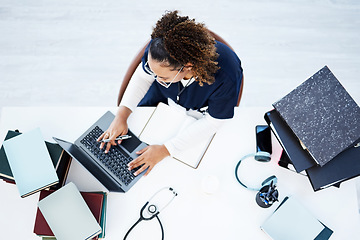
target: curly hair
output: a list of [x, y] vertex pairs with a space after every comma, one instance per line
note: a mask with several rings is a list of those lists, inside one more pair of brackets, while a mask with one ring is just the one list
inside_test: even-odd
[[152, 43], [150, 46], [150, 55], [156, 60], [162, 62], [168, 62], [171, 67], [178, 68], [187, 64], [188, 63], [192, 63], [192, 71], [196, 77], [196, 80], [202, 87], [203, 83], [211, 84], [215, 81], [214, 74], [219, 68], [216, 61], [218, 54], [216, 53], [215, 40], [210, 34], [204, 24], [200, 23], [196, 23], [194, 19], [190, 19], [186, 16], [179, 16], [177, 11], [173, 11], [171, 12], [166, 12], [156, 24], [151, 35]]

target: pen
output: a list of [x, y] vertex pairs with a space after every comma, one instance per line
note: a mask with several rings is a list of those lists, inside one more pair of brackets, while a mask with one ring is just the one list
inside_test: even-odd
[[[122, 140], [131, 138], [133, 136], [127, 135], [123, 135], [118, 137], [114, 140], [116, 141], [117, 140]], [[105, 142], [106, 143], [110, 142], [110, 139], [102, 139], [101, 142]]]

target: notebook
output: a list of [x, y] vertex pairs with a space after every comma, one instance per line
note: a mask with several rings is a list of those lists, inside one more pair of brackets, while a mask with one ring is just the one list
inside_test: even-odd
[[267, 123], [282, 147], [283, 148], [293, 164], [295, 171], [299, 173], [307, 169], [316, 165], [315, 161], [313, 159], [309, 153], [301, 147], [299, 140], [292, 131], [276, 110], [272, 110], [265, 113], [264, 118]]
[[39, 201], [38, 206], [45, 219], [55, 236], [57, 240], [82, 239], [90, 239], [101, 233], [101, 228], [97, 221], [84, 200], [77, 188], [71, 181], [70, 183], [43, 199]]
[[289, 197], [284, 200], [279, 207], [261, 226], [261, 229], [270, 236], [273, 240], [313, 240], [326, 229], [324, 225], [309, 212], [298, 200], [293, 197]]
[[5, 141], [3, 144], [6, 155], [15, 181], [21, 197], [25, 197], [56, 184], [60, 181], [59, 180], [43, 138], [40, 129], [37, 128], [33, 130], [22, 134]]
[[129, 172], [127, 164], [138, 156], [136, 152], [146, 147], [148, 145], [140, 141], [129, 129], [128, 134], [131, 138], [122, 141], [121, 145], [112, 146], [108, 154], [104, 153], [105, 149], [100, 149], [100, 143], [96, 141], [104, 131], [106, 131], [114, 118], [114, 115], [109, 111], [108, 111], [88, 129], [73, 143], [54, 137], [54, 139], [66, 152], [81, 164], [110, 191], [119, 192], [127, 192], [145, 173], [145, 171], [136, 176], [134, 174], [137, 169], [130, 170]]
[[[174, 137], [181, 132], [187, 127], [198, 120], [194, 117], [187, 115], [186, 109], [178, 105], [171, 101], [169, 101], [169, 105], [161, 102], [159, 103], [142, 131], [139, 136], [141, 140], [149, 144], [162, 144], [168, 140]], [[215, 134], [211, 134], [206, 138], [199, 142], [195, 145], [179, 153], [172, 156], [175, 159], [193, 168], [197, 168], [205, 154]]]
[[333, 185], [340, 185], [341, 182], [345, 181], [360, 175], [360, 146], [357, 147], [352, 147], [344, 151], [339, 154], [331, 161], [322, 167], [318, 166], [315, 166], [306, 170], [307, 175], [315, 192], [317, 191]]
[[341, 152], [357, 143], [360, 138], [360, 108], [333, 74], [327, 66], [325, 66], [311, 77], [281, 99], [273, 104], [275, 108], [301, 142], [303, 147], [309, 152], [314, 160], [321, 166], [323, 166], [330, 161]]

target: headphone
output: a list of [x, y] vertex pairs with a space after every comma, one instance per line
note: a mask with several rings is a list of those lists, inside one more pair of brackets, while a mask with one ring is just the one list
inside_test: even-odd
[[253, 154], [249, 154], [242, 157], [237, 164], [235, 170], [235, 176], [237, 180], [240, 184], [241, 185], [247, 189], [254, 191], [258, 191], [257, 195], [256, 196], [256, 202], [257, 202], [259, 206], [264, 207], [264, 208], [269, 207], [276, 201], [278, 201], [278, 191], [276, 188], [277, 181], [277, 177], [274, 175], [271, 176], [262, 181], [260, 189], [259, 187], [250, 187], [244, 184], [240, 179], [238, 174], [238, 170], [241, 163], [244, 160], [251, 157], [254, 157], [254, 159], [260, 162], [268, 162], [271, 160], [270, 153], [262, 151], [260, 151]]

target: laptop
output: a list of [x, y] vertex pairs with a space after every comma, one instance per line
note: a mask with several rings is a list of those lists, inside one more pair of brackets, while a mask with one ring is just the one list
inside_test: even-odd
[[127, 164], [138, 156], [136, 152], [146, 147], [148, 145], [140, 140], [129, 130], [127, 134], [131, 136], [131, 138], [122, 141], [120, 145], [114, 146], [113, 145], [107, 154], [105, 154], [105, 147], [100, 150], [100, 142], [95, 141], [101, 134], [108, 129], [115, 116], [109, 111], [108, 111], [99, 119], [73, 143], [54, 137], [54, 139], [64, 150], [81, 164], [110, 191], [117, 192], [127, 192], [141, 177], [146, 171], [136, 176], [134, 174], [138, 168], [130, 171], [128, 169]]

